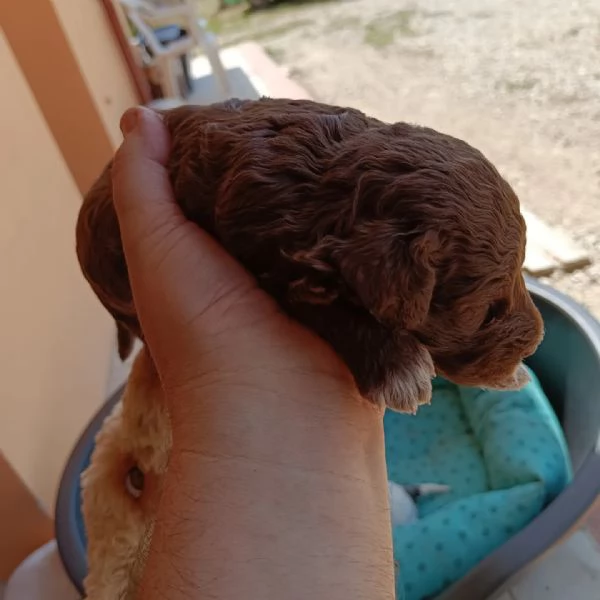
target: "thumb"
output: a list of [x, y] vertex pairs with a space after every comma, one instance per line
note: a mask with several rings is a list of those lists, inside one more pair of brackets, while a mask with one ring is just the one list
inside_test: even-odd
[[203, 318], [206, 312], [233, 295], [239, 298], [240, 292], [256, 287], [254, 281], [240, 265], [209, 235], [185, 217], [175, 201], [166, 166], [170, 143], [169, 134], [159, 115], [148, 109], [134, 108], [124, 114], [121, 124], [125, 139], [115, 157], [112, 169], [113, 199], [119, 223], [125, 256], [136, 309], [145, 336], [158, 363], [157, 349], [173, 347], [173, 338], [187, 333], [190, 323], [205, 328], [204, 333], [209, 333], [219, 327], [219, 319]]

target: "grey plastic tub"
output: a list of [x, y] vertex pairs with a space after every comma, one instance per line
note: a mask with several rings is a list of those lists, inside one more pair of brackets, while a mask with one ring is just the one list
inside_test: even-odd
[[489, 555], [457, 583], [438, 596], [436, 600], [482, 600], [490, 597], [513, 576], [549, 549], [574, 527], [592, 505], [600, 492], [600, 324], [576, 302], [553, 289], [534, 280], [528, 280], [528, 286], [544, 319], [546, 333], [540, 348], [528, 362], [538, 377], [563, 427], [573, 464], [574, 478], [570, 486], [531, 523], [493, 553]]
[[[563, 427], [573, 463], [574, 479], [570, 486], [529, 525], [481, 562], [461, 580], [439, 596], [436, 600], [482, 600], [491, 596], [514, 575], [559, 541], [585, 514], [600, 492], [600, 324], [577, 303], [549, 287], [534, 280], [528, 280], [528, 286], [544, 318], [546, 334], [541, 346], [529, 362], [539, 378]], [[85, 553], [85, 533], [81, 516], [79, 476], [88, 463], [93, 447], [95, 435], [111, 408], [118, 400], [123, 390], [119, 390], [111, 397], [89, 425], [77, 444], [67, 464], [61, 481], [56, 509], [56, 533], [59, 550], [67, 572], [78, 589], [83, 592], [83, 581], [87, 568]]]

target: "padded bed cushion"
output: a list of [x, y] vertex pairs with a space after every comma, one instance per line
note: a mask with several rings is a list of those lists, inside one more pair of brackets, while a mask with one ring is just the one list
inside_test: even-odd
[[397, 598], [404, 600], [419, 600], [431, 598], [462, 577], [481, 560], [530, 522], [570, 482], [571, 470], [566, 444], [556, 417], [534, 374], [531, 381], [523, 390], [512, 392], [487, 391], [457, 386], [439, 378], [435, 379], [432, 404], [420, 409], [416, 416], [388, 412], [385, 416], [386, 453], [389, 478], [397, 483], [408, 484], [431, 482], [447, 484], [453, 489], [450, 493], [419, 501], [419, 521], [393, 528], [394, 553], [397, 564]]

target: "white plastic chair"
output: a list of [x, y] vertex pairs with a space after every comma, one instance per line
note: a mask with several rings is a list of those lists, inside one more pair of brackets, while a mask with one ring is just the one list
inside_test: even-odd
[[[152, 53], [152, 60], [160, 70], [164, 95], [171, 98], [179, 98], [181, 93], [177, 75], [178, 60], [199, 45], [204, 50], [224, 98], [231, 96], [229, 79], [220, 58], [218, 45], [215, 35], [208, 31], [206, 21], [198, 18], [190, 0], [182, 0], [177, 4], [157, 6], [143, 0], [119, 0], [128, 19], [137, 29]], [[155, 27], [180, 23], [186, 34], [180, 38], [165, 45], [160, 42], [154, 31]]]

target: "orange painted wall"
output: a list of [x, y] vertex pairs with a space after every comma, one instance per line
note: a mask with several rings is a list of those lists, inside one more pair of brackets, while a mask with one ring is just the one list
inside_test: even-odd
[[118, 125], [120, 116], [124, 110], [137, 102], [126, 67], [118, 46], [115, 42], [109, 23], [104, 13], [100, 0], [53, 0], [53, 4], [69, 41], [107, 132], [113, 144], [119, 144], [121, 137]]
[[26, 2], [8, 0], [0, 3], [0, 107], [0, 300], [0, 370], [2, 390], [0, 397], [0, 449], [26, 483], [47, 506], [52, 507], [65, 460], [88, 421], [106, 397], [114, 353], [114, 326], [80, 274], [74, 250], [74, 226], [83, 193], [119, 143], [118, 116], [137, 99], [112, 35], [94, 0], [30, 0]]

